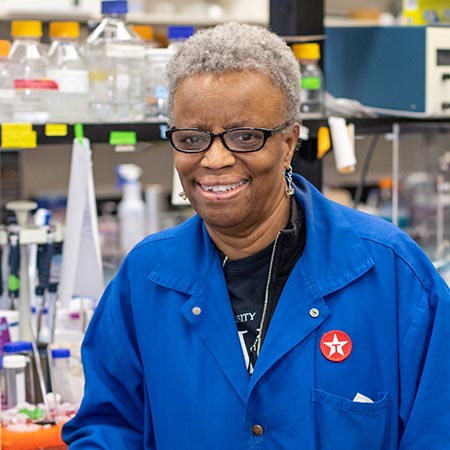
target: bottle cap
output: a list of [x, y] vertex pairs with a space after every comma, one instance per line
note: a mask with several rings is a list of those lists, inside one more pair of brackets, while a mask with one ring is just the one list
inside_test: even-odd
[[186, 39], [190, 37], [194, 34], [194, 27], [192, 26], [169, 26], [167, 29], [168, 40], [177, 39]]
[[148, 25], [132, 25], [130, 28], [134, 31], [144, 40], [150, 41], [153, 40], [154, 36], [154, 31], [152, 26]]
[[319, 44], [315, 43], [301, 43], [299, 44], [293, 44], [292, 49], [296, 58], [299, 59], [305, 59], [320, 60], [320, 48]]
[[60, 348], [56, 349], [52, 349], [51, 353], [53, 359], [64, 358], [70, 357], [71, 353], [70, 354], [70, 349], [64, 348]]
[[127, 1], [125, 0], [103, 0], [101, 4], [101, 13], [104, 14], [125, 14], [128, 12], [128, 8]]
[[23, 355], [4, 355], [3, 358], [3, 368], [6, 369], [11, 368], [9, 369], [20, 368], [25, 368], [26, 366], [27, 361], [27, 357]]
[[35, 37], [39, 38], [42, 37], [42, 22], [34, 20], [26, 21], [19, 20], [15, 20], [11, 22], [11, 36], [15, 38], [20, 37]]
[[4, 343], [3, 348], [3, 352], [6, 354], [20, 353], [20, 352], [25, 350], [24, 348], [23, 341], [15, 341], [13, 342], [8, 342]]
[[386, 176], [388, 177], [383, 177], [379, 179], [378, 183], [378, 187], [381, 189], [392, 189], [393, 185], [393, 182], [392, 177]]
[[79, 23], [74, 21], [69, 22], [50, 22], [49, 27], [49, 36], [52, 38], [62, 37], [67, 38], [78, 38], [80, 35], [80, 30]]
[[0, 57], [7, 57], [9, 53], [11, 44], [10, 41], [6, 40], [0, 40]]

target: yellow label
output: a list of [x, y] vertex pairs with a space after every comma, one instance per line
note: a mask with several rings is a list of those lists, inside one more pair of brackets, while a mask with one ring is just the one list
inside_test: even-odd
[[67, 124], [50, 124], [50, 123], [45, 125], [45, 135], [48, 136], [67, 136], [68, 132], [68, 128]]
[[3, 149], [10, 148], [37, 148], [37, 133], [32, 128], [32, 124], [24, 123], [17, 124], [11, 123], [5, 123], [1, 125], [1, 141], [0, 145]]

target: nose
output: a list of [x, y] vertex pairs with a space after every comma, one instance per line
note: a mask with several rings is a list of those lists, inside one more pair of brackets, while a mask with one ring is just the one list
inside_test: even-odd
[[232, 166], [236, 161], [234, 153], [226, 148], [223, 143], [222, 139], [219, 137], [213, 137], [213, 140], [209, 149], [205, 151], [203, 157], [201, 161], [201, 165], [208, 168], [215, 169], [219, 169], [225, 167]]

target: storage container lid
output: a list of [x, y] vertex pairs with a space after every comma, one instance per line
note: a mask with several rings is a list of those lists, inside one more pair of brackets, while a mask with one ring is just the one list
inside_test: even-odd
[[19, 368], [25, 368], [26, 366], [27, 360], [26, 356], [22, 355], [4, 355], [3, 358], [3, 368], [5, 369], [12, 368], [10, 369]]
[[80, 30], [79, 23], [74, 21], [69, 22], [51, 22], [49, 25], [49, 36], [52, 38], [60, 37], [73, 38], [78, 38], [80, 34]]
[[38, 38], [42, 37], [42, 22], [34, 20], [26, 21], [16, 20], [11, 22], [11, 36], [15, 38], [18, 37], [34, 37]]
[[175, 39], [186, 39], [190, 37], [194, 34], [194, 27], [192, 26], [169, 26], [167, 30], [168, 39], [170, 40]]
[[293, 44], [292, 49], [296, 58], [299, 59], [305, 59], [320, 60], [320, 48], [319, 44], [315, 43], [301, 43], [299, 44]]
[[52, 349], [51, 355], [52, 353], [52, 358], [56, 359], [59, 358], [65, 358], [70, 357], [70, 349], [64, 348], [61, 348], [57, 349]]
[[154, 31], [152, 26], [148, 25], [132, 25], [131, 28], [134, 31], [144, 40], [150, 41], [153, 40], [154, 36]]
[[0, 57], [7, 57], [9, 53], [10, 47], [11, 46], [10, 41], [6, 40], [0, 40]]
[[128, 12], [128, 8], [127, 1], [119, 0], [103, 0], [101, 4], [101, 13], [104, 14], [125, 14]]

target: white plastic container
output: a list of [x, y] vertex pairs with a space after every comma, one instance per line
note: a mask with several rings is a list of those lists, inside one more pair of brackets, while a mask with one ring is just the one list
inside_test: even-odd
[[101, 1], [103, 19], [86, 40], [85, 51], [88, 63], [90, 82], [90, 111], [97, 120], [119, 122], [138, 121], [144, 119], [145, 99], [144, 91], [145, 55], [145, 47], [139, 36], [128, 27], [125, 21], [125, 16], [127, 12], [127, 1], [117, 0], [119, 1]]
[[51, 376], [52, 392], [58, 394], [59, 394], [61, 402], [73, 402], [74, 398], [71, 387], [70, 370], [70, 363], [71, 353], [69, 348], [57, 348], [51, 350], [52, 361], [51, 362]]
[[132, 164], [122, 164], [117, 167], [117, 173], [119, 177], [119, 181], [122, 185], [122, 199], [118, 205], [118, 213], [120, 240], [120, 248], [123, 255], [127, 254], [137, 243], [145, 237], [145, 204], [142, 198], [142, 188], [140, 180], [142, 169], [136, 165]]
[[0, 40], [0, 123], [5, 122], [11, 122], [13, 119], [13, 112], [15, 93], [13, 80], [8, 67], [8, 56], [10, 49], [10, 42], [7, 40]]
[[25, 380], [26, 356], [20, 355], [5, 355], [3, 358], [3, 366], [5, 381], [5, 385], [6, 407], [9, 409], [16, 407], [17, 405], [25, 403], [26, 399], [26, 384]]
[[320, 46], [316, 43], [302, 43], [300, 44], [294, 44], [292, 48], [297, 59], [299, 61], [301, 74], [301, 104], [300, 109], [302, 113], [308, 114], [308, 116], [319, 116], [323, 115], [325, 110], [324, 97], [324, 78], [323, 73], [319, 65], [320, 55]]
[[10, 50], [8, 59], [9, 69], [15, 85], [15, 97], [14, 120], [18, 122], [45, 123], [48, 119], [47, 98], [49, 91], [57, 88], [56, 83], [51, 80], [47, 79], [46, 60], [46, 55], [40, 43], [40, 39], [42, 35], [42, 25], [40, 21], [16, 21], [11, 22], [11, 35], [14, 40]]
[[52, 41], [48, 54], [47, 76], [58, 84], [58, 89], [49, 92], [48, 100], [49, 120], [61, 122], [89, 122], [89, 105], [88, 101], [89, 89], [89, 75], [86, 62], [81, 55], [78, 43], [80, 32], [78, 22], [51, 22], [49, 26], [49, 35]]

